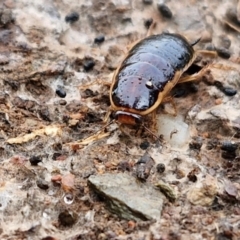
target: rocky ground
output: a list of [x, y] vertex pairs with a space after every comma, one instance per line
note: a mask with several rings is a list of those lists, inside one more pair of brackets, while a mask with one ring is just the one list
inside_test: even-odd
[[[219, 240], [240, 239], [240, 176], [239, 172], [240, 164], [239, 146], [240, 128], [239, 102], [240, 76], [239, 70], [240, 4], [237, 0], [226, 1], [214, 0], [198, 1], [194, 0], [172, 1], [140, 0], [58, 1], [2, 0], [0, 4], [0, 190], [0, 208], [1, 214], [0, 239], [156, 239], [160, 240], [191, 239], [215, 239]], [[172, 92], [177, 109], [177, 116], [173, 117], [171, 104], [162, 104], [157, 113], [159, 141], [145, 131], [140, 132], [126, 127], [122, 130], [115, 122], [104, 131], [96, 132], [104, 126], [103, 120], [109, 106], [109, 87], [114, 71], [127, 53], [130, 45], [135, 41], [145, 37], [152, 21], [156, 22], [153, 34], [165, 31], [183, 34], [191, 43], [202, 37], [195, 48], [213, 52], [197, 57], [197, 64], [202, 67], [210, 62], [211, 68], [199, 82], [179, 84]]]

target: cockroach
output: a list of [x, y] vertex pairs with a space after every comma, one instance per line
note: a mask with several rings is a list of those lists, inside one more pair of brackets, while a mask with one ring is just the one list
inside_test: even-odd
[[149, 131], [143, 124], [142, 118], [151, 113], [155, 113], [156, 110], [161, 103], [169, 98], [169, 93], [176, 84], [196, 80], [203, 76], [204, 68], [197, 73], [190, 75], [183, 75], [196, 59], [197, 51], [194, 51], [193, 47], [200, 39], [191, 44], [187, 40], [186, 38], [179, 34], [165, 33], [149, 36], [134, 44], [130, 49], [127, 55], [115, 72], [110, 90], [110, 100], [111, 106], [104, 120], [106, 123], [112, 111], [114, 113], [116, 121], [123, 124], [132, 125], [136, 125], [140, 124]]

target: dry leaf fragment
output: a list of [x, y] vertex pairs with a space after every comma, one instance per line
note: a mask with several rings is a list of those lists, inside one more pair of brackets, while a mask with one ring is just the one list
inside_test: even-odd
[[14, 138], [11, 138], [6, 141], [7, 143], [12, 144], [19, 144], [27, 142], [34, 139], [37, 136], [45, 136], [43, 135], [54, 137], [58, 135], [60, 136], [62, 133], [61, 127], [53, 125], [51, 126], [47, 126], [41, 129], [36, 130], [29, 134], [25, 134], [25, 135]]

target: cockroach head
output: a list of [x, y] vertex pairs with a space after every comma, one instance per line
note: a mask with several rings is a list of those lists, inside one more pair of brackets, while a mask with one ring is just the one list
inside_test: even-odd
[[138, 125], [142, 124], [142, 117], [140, 115], [128, 112], [122, 111], [118, 111], [114, 113], [114, 117], [116, 121], [123, 124], [132, 125]]

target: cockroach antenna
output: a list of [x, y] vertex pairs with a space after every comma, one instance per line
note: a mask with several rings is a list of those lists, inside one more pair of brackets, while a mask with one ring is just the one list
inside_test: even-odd
[[192, 43], [189, 44], [192, 46], [193, 46], [200, 42], [200, 41], [202, 37], [199, 38]]
[[104, 132], [108, 126], [117, 121], [114, 119], [112, 120], [108, 123], [103, 126], [100, 130], [96, 131], [96, 133], [99, 132]]
[[161, 138], [154, 133], [148, 128], [143, 124], [142, 123], [143, 128], [156, 138], [157, 140], [161, 140], [159, 139]]

